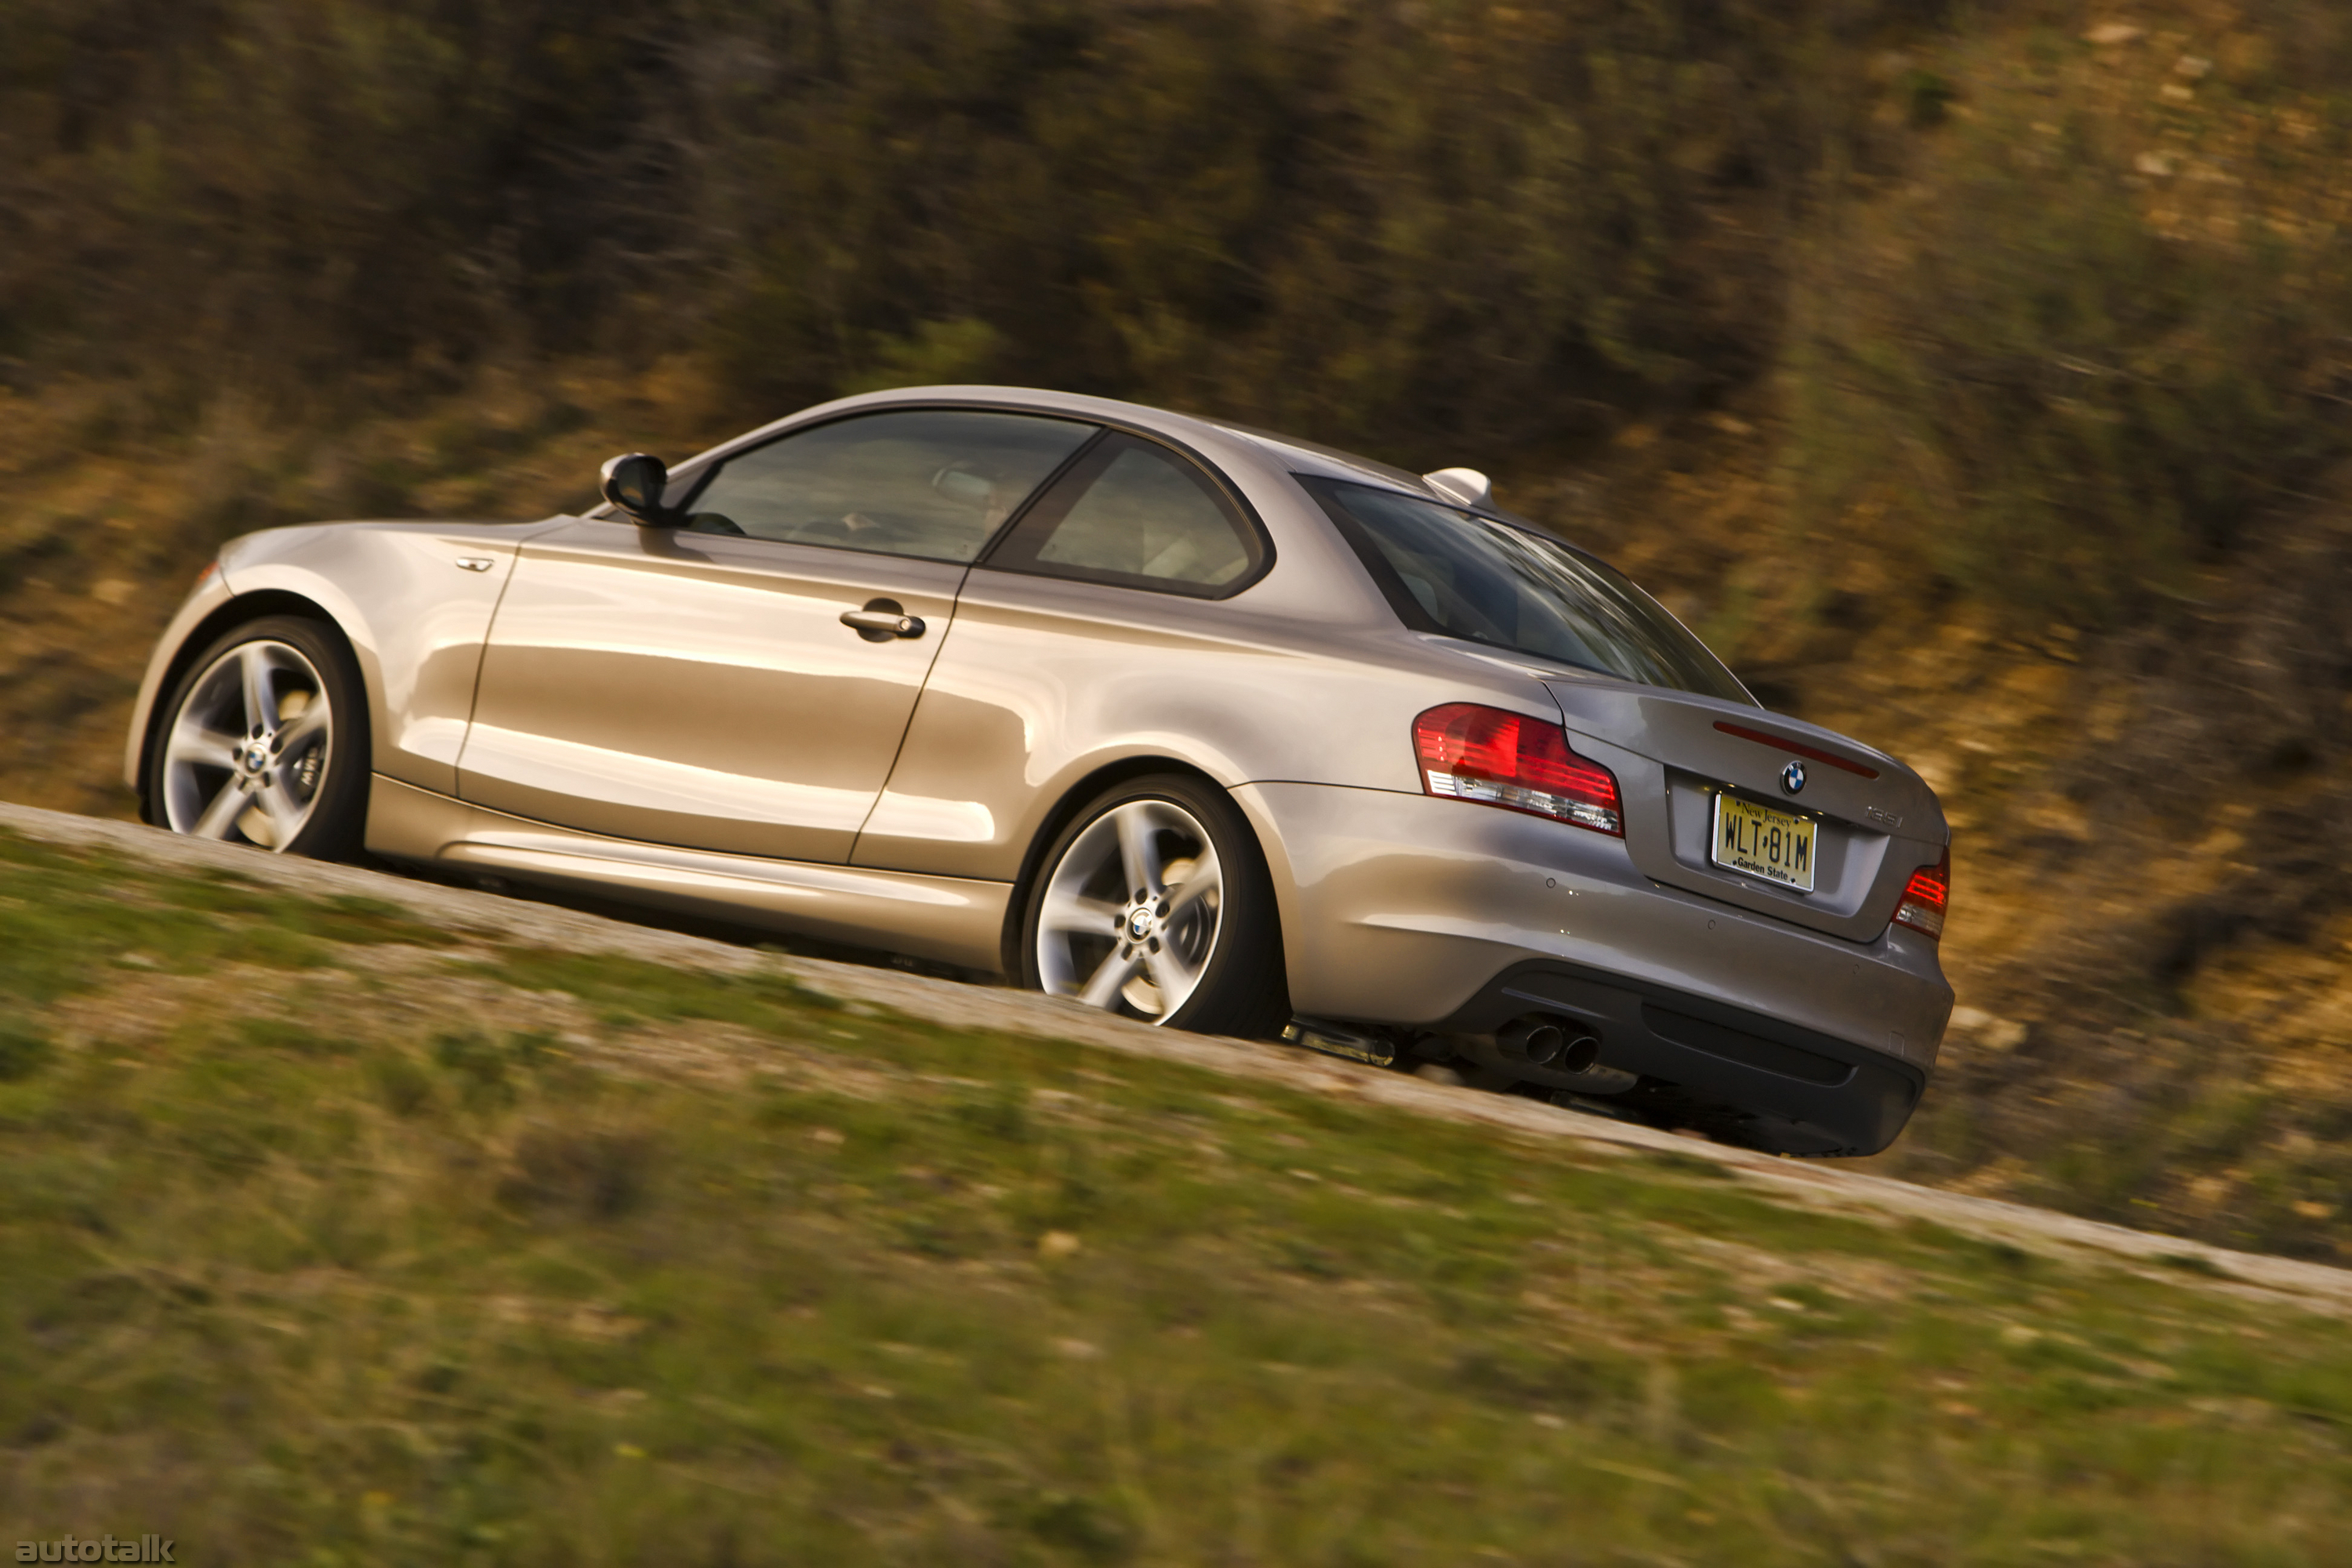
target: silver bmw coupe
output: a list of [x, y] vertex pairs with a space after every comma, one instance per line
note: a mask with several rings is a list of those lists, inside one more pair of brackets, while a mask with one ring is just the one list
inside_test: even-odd
[[1788, 1153], [1875, 1152], [1899, 1132], [1927, 1081], [1953, 997], [1938, 966], [1950, 835], [1934, 793], [1895, 759], [1764, 709], [1692, 633], [1601, 560], [1496, 509], [1475, 471], [1415, 474], [1264, 432], [1107, 400], [1001, 387], [938, 387], [859, 396], [804, 411], [668, 468], [641, 453], [606, 464], [602, 509], [530, 523], [351, 521], [253, 532], [226, 545], [161, 638], [138, 700], [125, 761], [147, 819], [174, 831], [317, 857], [371, 855], [457, 874], [554, 885], [965, 965], [1152, 1024], [1294, 1041], [1399, 1067], [1444, 1061], [1486, 1085]]

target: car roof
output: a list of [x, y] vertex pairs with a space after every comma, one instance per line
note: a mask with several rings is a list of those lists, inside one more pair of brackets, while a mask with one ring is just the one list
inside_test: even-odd
[[1261, 463], [1308, 477], [1370, 481], [1444, 500], [1419, 475], [1351, 453], [1234, 422], [1188, 415], [1150, 405], [1047, 389], [982, 384], [943, 384], [909, 387], [857, 395], [805, 409], [727, 441], [691, 460], [698, 463], [759, 442], [793, 427], [854, 413], [900, 405], [979, 405], [1059, 414], [1153, 432], [1192, 448], [1231, 449], [1236, 446]]

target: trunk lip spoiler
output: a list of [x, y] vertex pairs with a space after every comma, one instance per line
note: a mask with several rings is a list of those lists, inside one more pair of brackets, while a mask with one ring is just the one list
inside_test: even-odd
[[1790, 752], [1847, 771], [1868, 780], [1875, 780], [1881, 776], [1878, 770], [1822, 748], [1724, 721], [1716, 721], [1713, 726], [1717, 731], [1748, 741]]

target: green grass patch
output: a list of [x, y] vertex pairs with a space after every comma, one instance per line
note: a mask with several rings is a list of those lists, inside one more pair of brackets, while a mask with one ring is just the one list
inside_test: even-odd
[[[781, 977], [719, 979], [625, 960], [519, 952], [493, 966], [452, 959], [326, 987], [312, 977], [382, 941], [421, 941], [394, 910], [321, 907], [4, 843], [10, 1024], [0, 1102], [0, 1500], [19, 1536], [161, 1531], [193, 1561], [329, 1563], [1374, 1563], [1612, 1561], [2322, 1563], [2352, 1529], [2352, 1339], [2335, 1325], [2118, 1272], [2086, 1272], [1921, 1225], [1889, 1226], [1776, 1205], [1688, 1155], [1581, 1163], [1577, 1152], [1027, 1038], [854, 1015]], [[118, 1039], [69, 1021], [134, 952], [190, 976], [174, 1015]], [[355, 997], [312, 1028], [201, 977], [229, 960], [282, 968], [298, 996]], [[693, 1070], [636, 1069], [619, 1053], [700, 1042]], [[94, 942], [48, 941], [53, 910]], [[562, 1027], [522, 1023], [566, 997]]]
[[233, 873], [165, 877], [107, 851], [44, 845], [0, 828], [0, 1015], [104, 986], [128, 967], [188, 976], [238, 962], [291, 969], [329, 963], [336, 947], [385, 943], [443, 947], [454, 939], [389, 905], [364, 899], [304, 900], [262, 887]]

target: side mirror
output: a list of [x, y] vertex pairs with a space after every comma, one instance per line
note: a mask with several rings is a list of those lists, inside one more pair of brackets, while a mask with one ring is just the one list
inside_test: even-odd
[[643, 526], [657, 528], [675, 527], [677, 522], [662, 503], [668, 479], [666, 465], [657, 458], [643, 453], [632, 453], [612, 458], [602, 466], [600, 489], [604, 498]]

